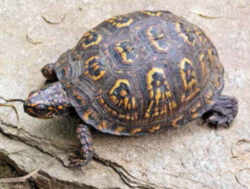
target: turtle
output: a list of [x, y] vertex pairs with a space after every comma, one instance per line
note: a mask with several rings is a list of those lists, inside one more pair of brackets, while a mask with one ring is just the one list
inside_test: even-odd
[[90, 128], [109, 134], [123, 136], [137, 136], [162, 130], [171, 127], [178, 128], [193, 120], [200, 118], [209, 125], [215, 127], [229, 127], [236, 116], [238, 111], [238, 103], [237, 98], [221, 94], [224, 87], [224, 69], [215, 46], [201, 28], [167, 10], [142, 10], [112, 17], [106, 20], [83, 34], [76, 46], [63, 53], [54, 63], [49, 63], [40, 69], [46, 80], [46, 84], [41, 88], [30, 93], [24, 104], [24, 111], [30, 115], [39, 118], [50, 118], [61, 115], [76, 115], [79, 122], [76, 132], [81, 144], [78, 155], [70, 156], [69, 167], [80, 167], [86, 165], [93, 157], [94, 151]]

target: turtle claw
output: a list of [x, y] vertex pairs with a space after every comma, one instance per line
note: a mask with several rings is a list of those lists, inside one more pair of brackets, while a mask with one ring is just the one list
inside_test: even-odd
[[68, 168], [76, 168], [80, 167], [79, 168], [84, 166], [87, 165], [88, 161], [89, 163], [89, 160], [85, 160], [75, 156], [70, 156], [69, 159], [69, 164], [65, 166]]
[[88, 154], [87, 158], [85, 159], [81, 158], [80, 153], [79, 155], [79, 151], [78, 153], [73, 153], [69, 155], [68, 161], [69, 161], [68, 165], [65, 165], [65, 167], [70, 168], [79, 168], [84, 166], [88, 164], [88, 162], [92, 159], [93, 155], [93, 153]]
[[73, 153], [69, 155], [69, 165], [66, 165], [66, 167], [70, 168], [81, 167], [87, 165], [88, 163], [92, 158], [94, 154], [92, 143], [92, 139], [91, 134], [87, 125], [83, 124], [79, 124], [79, 125], [76, 131], [77, 133], [78, 138], [80, 139], [81, 147], [81, 148], [80, 152]]

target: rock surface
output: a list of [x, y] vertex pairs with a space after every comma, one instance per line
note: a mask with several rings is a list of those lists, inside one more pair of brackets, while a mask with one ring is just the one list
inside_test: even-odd
[[[8, 107], [0, 106], [0, 178], [26, 176], [23, 182], [3, 183], [7, 180], [0, 180], [0, 188], [68, 188], [101, 189], [114, 188], [144, 188], [155, 189], [164, 188], [245, 189], [250, 188], [250, 131], [249, 127], [250, 119], [250, 63], [250, 3], [243, 0], [210, 0], [206, 1], [184, 0], [175, 1], [169, 0], [126, 0], [122, 1], [108, 0], [89, 0], [75, 1], [69, 0], [51, 1], [47, 0], [41, 1], [23, 0], [25, 1], [0, 0], [0, 96], [7, 98], [26, 98], [30, 91], [38, 88], [44, 83], [44, 79], [40, 73], [40, 68], [47, 63], [55, 61], [62, 52], [74, 46], [83, 33], [103, 20], [111, 16], [142, 9], [158, 10], [157, 9], [169, 10], [200, 26], [213, 41], [218, 50], [226, 72], [226, 85], [223, 93], [238, 97], [240, 107], [238, 116], [230, 129], [212, 130], [195, 122], [190, 123], [186, 127], [142, 137], [117, 137], [94, 133], [94, 148], [101, 159], [97, 158], [82, 169], [70, 170], [62, 166], [70, 152], [77, 149], [78, 142], [75, 136], [74, 120], [66, 118], [60, 118], [52, 120], [39, 120], [24, 114], [20, 103], [11, 103], [17, 107], [21, 121], [17, 121], [14, 111]], [[1, 105], [5, 102], [0, 100]]]

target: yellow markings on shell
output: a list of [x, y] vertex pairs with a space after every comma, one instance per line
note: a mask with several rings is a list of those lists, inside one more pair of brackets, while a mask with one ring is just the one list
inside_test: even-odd
[[167, 106], [168, 105], [164, 104], [161, 110], [160, 115], [168, 114], [167, 113], [168, 111]]
[[[115, 51], [119, 54], [121, 58], [123, 63], [126, 64], [130, 64], [134, 62], [134, 60], [130, 58], [128, 58], [127, 53], [124, 49], [124, 48], [121, 47], [121, 44], [122, 42], [118, 43], [117, 43], [115, 47], [114, 46]], [[134, 49], [131, 47], [127, 48], [129, 49], [125, 49], [128, 50], [130, 52]]]
[[[86, 49], [91, 46], [97, 45], [102, 41], [102, 37], [101, 35], [94, 32], [95, 31], [89, 31], [91, 32], [86, 32], [83, 36], [81, 40], [82, 42], [83, 40], [82, 45], [82, 46], [85, 50]], [[94, 38], [94, 36], [92, 35], [96, 34], [97, 36], [97, 38], [93, 41], [90, 40], [93, 40]], [[91, 41], [90, 43], [85, 43], [85, 40]]]
[[[183, 82], [185, 92], [184, 94], [182, 96], [181, 100], [182, 102], [186, 101], [186, 102], [193, 98], [193, 97], [197, 95], [197, 94], [200, 90], [197, 86], [197, 77], [195, 71], [193, 70], [193, 66], [191, 61], [189, 59], [185, 58], [180, 62], [180, 70], [181, 78]], [[185, 70], [185, 68], [187, 65], [190, 66], [191, 69]], [[187, 79], [188, 77], [192, 77], [191, 81], [188, 81]], [[185, 93], [190, 93], [188, 95], [186, 94]]]
[[163, 75], [164, 75], [164, 70], [160, 68], [155, 67], [151, 69], [147, 74], [147, 89], [150, 90], [153, 88], [152, 84], [151, 84], [153, 80], [153, 74], [157, 72]]
[[207, 38], [205, 37], [203, 33], [198, 27], [194, 26], [193, 25], [195, 33], [198, 37], [200, 41], [200, 42], [205, 43], [207, 42]]
[[135, 97], [132, 97], [132, 109], [135, 109], [136, 107], [136, 102]]
[[165, 52], [169, 49], [166, 47], [164, 48], [159, 45], [158, 40], [160, 39], [164, 39], [165, 35], [164, 37], [164, 33], [162, 33], [156, 37], [158, 38], [156, 40], [155, 37], [152, 33], [153, 29], [153, 26], [151, 26], [147, 29], [146, 34], [148, 36], [149, 40], [154, 47], [161, 52]]
[[[124, 17], [118, 16], [111, 18], [106, 21], [112, 24], [112, 25], [118, 28], [126, 27], [132, 24], [133, 23], [133, 19], [131, 18]], [[124, 19], [122, 18], [126, 18], [129, 19], [125, 22], [119, 19]]]
[[98, 101], [100, 104], [104, 104], [105, 103], [103, 98], [102, 97], [98, 97]]
[[124, 62], [128, 63], [132, 63], [133, 61], [131, 59], [127, 59], [127, 54], [125, 53], [123, 48], [119, 46], [115, 47], [115, 48], [119, 53], [124, 61]]
[[82, 117], [84, 121], [85, 121], [89, 120], [89, 116], [94, 112], [90, 109], [89, 109], [83, 113]]
[[220, 78], [219, 74], [218, 76], [218, 79], [216, 85], [217, 89], [218, 88], [222, 86], [221, 84], [222, 80], [220, 80], [224, 78]]
[[[153, 98], [155, 95], [153, 90], [152, 92], [153, 87], [151, 83], [152, 83], [153, 79], [153, 74], [158, 73], [162, 74], [164, 77], [165, 79], [165, 74], [163, 69], [161, 68], [159, 68], [155, 67], [151, 69], [147, 74], [146, 78], [147, 86], [148, 91], [149, 89], [150, 98]], [[161, 94], [166, 96], [163, 97], [167, 96], [165, 97], [171, 97], [172, 95], [170, 91], [166, 91], [165, 94]], [[158, 89], [158, 92], [155, 93], [157, 93], [156, 95], [156, 99], [157, 99], [161, 98], [159, 96], [160, 94]], [[168, 89], [169, 89], [169, 85], [168, 85], [167, 81], [164, 81], [164, 86], [165, 84]]]
[[[106, 101], [102, 96], [98, 96], [97, 99], [97, 100], [101, 107], [103, 107], [106, 111], [106, 112], [111, 114], [111, 115], [120, 119], [131, 120], [137, 120], [138, 118], [138, 116], [136, 112], [130, 110], [134, 110], [136, 107], [136, 101], [134, 96], [130, 96], [127, 90], [130, 87], [130, 84], [128, 80], [126, 79], [118, 79], [111, 88], [108, 93], [108, 97], [111, 101], [113, 105], [109, 105], [109, 103], [104, 102]], [[125, 84], [127, 87], [127, 89], [125, 88], [121, 88], [121, 91], [119, 88], [118, 94], [116, 90], [116, 89], [120, 87], [121, 84]], [[121, 113], [119, 110], [121, 109], [127, 113]], [[117, 106], [117, 111], [116, 111], [113, 106]]]
[[125, 130], [125, 128], [121, 126], [117, 126], [115, 130], [114, 129], [114, 133], [119, 134], [123, 131]]
[[[159, 88], [157, 88], [156, 91], [155, 99], [156, 103], [157, 106], [159, 103], [160, 98], [161, 100], [161, 92]], [[163, 93], [163, 95], [164, 95], [164, 94]], [[163, 96], [163, 98], [164, 98], [164, 97]]]
[[162, 14], [162, 12], [160, 11], [141, 11], [142, 13], [150, 16], [161, 16]]
[[90, 62], [94, 60], [98, 60], [100, 58], [97, 56], [93, 56], [89, 58], [85, 61], [84, 68], [86, 71], [83, 73], [87, 76], [93, 80], [96, 81], [100, 79], [104, 76], [106, 72], [104, 70], [100, 70], [99, 74], [97, 75], [92, 75], [89, 71], [88, 69], [93, 69], [95, 71], [100, 68], [100, 67], [97, 62], [96, 62], [91, 65], [90, 66]]
[[169, 106], [170, 112], [174, 112], [173, 111], [177, 106], [176, 102], [172, 100], [171, 102], [170, 100]]
[[156, 117], [160, 115], [159, 108], [157, 106], [154, 110], [153, 117]]
[[119, 102], [116, 96], [112, 95], [113, 96], [110, 96], [111, 101], [115, 104], [118, 104]]
[[211, 90], [209, 90], [206, 95], [206, 98], [211, 99], [211, 98], [213, 95], [213, 91]]
[[126, 90], [122, 89], [124, 90], [121, 90], [120, 95], [124, 97], [128, 94], [127, 93]]
[[146, 111], [145, 116], [147, 118], [151, 117], [150, 116], [150, 113], [153, 105], [154, 103], [154, 101], [150, 101], [150, 103]]
[[113, 116], [117, 116], [119, 114], [114, 110], [112, 109], [107, 105], [102, 97], [101, 96], [98, 100], [98, 101], [102, 106], [103, 104], [104, 109], [108, 111], [107, 112], [111, 113]]
[[213, 84], [217, 87], [215, 88], [219, 88], [221, 85], [220, 75], [224, 72], [224, 70], [223, 66], [220, 62], [220, 61], [216, 59], [219, 58], [215, 55], [213, 55], [213, 49], [209, 48], [211, 49], [208, 49], [208, 57], [210, 61], [211, 65], [209, 66], [211, 66], [213, 71], [217, 73], [214, 74], [215, 77], [213, 79]]
[[118, 79], [115, 83], [113, 87], [111, 89], [109, 93], [110, 93], [110, 96], [114, 91], [115, 89], [119, 87], [121, 83], [123, 83], [127, 85], [129, 88], [130, 86], [130, 84], [128, 80], [126, 79]]
[[125, 114], [119, 113], [114, 110], [111, 108], [106, 104], [105, 103], [103, 98], [101, 96], [100, 98], [99, 96], [98, 101], [102, 106], [103, 104], [104, 109], [108, 111], [107, 112], [111, 113], [112, 115], [117, 117], [121, 119], [132, 120], [137, 120], [138, 118], [138, 116], [136, 112], [129, 114], [130, 113]]
[[211, 65], [209, 66], [211, 66], [213, 71], [216, 72], [217, 77], [214, 83], [217, 88], [220, 87], [221, 83], [219, 82], [221, 82], [219, 78], [219, 74], [220, 76], [224, 71], [223, 65], [221, 64], [219, 60], [216, 59], [219, 58], [215, 56], [217, 55], [213, 55], [213, 49], [208, 49], [208, 57], [210, 61]]
[[125, 118], [128, 120], [132, 119], [131, 118], [129, 114], [126, 114]]
[[197, 113], [199, 108], [201, 107], [201, 102], [200, 101], [196, 103], [191, 109], [191, 115], [192, 113], [191, 117], [194, 119], [198, 117], [199, 115], [199, 113]]
[[160, 124], [158, 125], [156, 125], [149, 129], [148, 131], [151, 133], [153, 133], [157, 131], [161, 128]]
[[[191, 42], [190, 40], [189, 42], [188, 36], [184, 33], [183, 32], [181, 28], [181, 24], [178, 22], [176, 22], [176, 29], [177, 33], [181, 36], [182, 39], [183, 37], [184, 42], [186, 42], [191, 45], [193, 46], [195, 42], [196, 41]], [[186, 31], [189, 32], [189, 30]]]
[[97, 129], [103, 130], [108, 128], [108, 124], [107, 126], [108, 122], [106, 120], [102, 120], [97, 127], [99, 128]]
[[131, 134], [134, 134], [132, 135], [139, 133], [137, 132], [141, 132], [143, 130], [140, 128], [136, 128], [131, 130]]
[[134, 120], [138, 119], [137, 115], [136, 114], [132, 115], [128, 114], [123, 114], [119, 113], [121, 114], [117, 114], [120, 119], [125, 119], [129, 121], [130, 120]]
[[60, 110], [62, 110], [64, 107], [61, 105], [60, 104], [57, 108]]
[[205, 96], [205, 102], [208, 104], [212, 104], [213, 103], [212, 98], [214, 94], [212, 90], [210, 88], [207, 93], [203, 96]]
[[125, 110], [129, 110], [137, 108], [136, 107], [136, 101], [134, 96], [129, 95], [125, 89], [123, 89], [120, 91], [119, 91], [121, 99], [119, 99], [119, 97], [115, 95], [114, 96], [114, 91], [122, 84], [124, 84], [128, 87], [126, 88], [130, 88], [130, 84], [128, 80], [126, 79], [118, 79], [115, 83], [113, 87], [112, 87], [109, 92], [109, 96], [110, 100], [114, 103], [113, 104], [120, 106], [123, 106]]
[[132, 107], [128, 106], [129, 100], [129, 98], [127, 97], [125, 97], [124, 101], [124, 105], [125, 109], [130, 109]]
[[191, 115], [192, 119], [194, 119], [198, 118], [200, 114], [196, 112], [197, 113], [195, 113]]
[[207, 71], [206, 62], [204, 60], [205, 55], [202, 53], [201, 55], [200, 53], [199, 59], [201, 66], [202, 73], [202, 77], [205, 78], [207, 77]]
[[125, 119], [126, 117], [126, 115], [124, 114], [119, 114], [118, 117], [122, 119]]
[[212, 49], [208, 49], [208, 57], [211, 63], [213, 64], [214, 62], [214, 56], [212, 52]]
[[188, 94], [188, 96], [184, 94], [185, 95], [182, 95], [181, 101], [184, 102], [184, 101], [187, 102], [195, 97], [200, 91], [200, 89], [199, 88], [195, 88], [191, 93], [189, 96]]
[[49, 110], [51, 111], [55, 109], [51, 106], [49, 106], [48, 109]]
[[214, 82], [214, 86], [215, 84], [216, 88], [219, 88], [221, 84], [220, 78], [221, 77], [217, 76], [215, 81]]
[[218, 69], [219, 72], [223, 72], [223, 68], [224, 70], [222, 63], [221, 65], [220, 61], [215, 60], [218, 58], [214, 55], [213, 54], [213, 49], [209, 48], [211, 49], [208, 49], [208, 57], [210, 61], [212, 67]]
[[113, 116], [117, 116], [118, 113], [116, 111], [112, 110], [111, 112]]
[[[161, 68], [154, 67], [147, 73], [146, 78], [147, 88], [150, 100], [150, 101], [144, 115], [145, 118], [150, 118], [151, 116], [151, 112], [153, 107], [155, 106], [154, 111], [154, 113], [152, 113], [153, 118], [154, 117], [162, 115], [168, 113], [168, 108], [170, 112], [174, 112], [173, 111], [177, 106], [176, 102], [172, 99], [173, 97], [172, 93], [171, 93], [169, 85], [167, 81], [166, 82], [166, 77], [163, 69]], [[153, 86], [152, 83], [154, 80], [153, 76], [155, 73], [159, 73], [163, 78], [164, 80], [161, 86], [157, 80], [156, 82], [156, 86]], [[160, 107], [160, 102], [162, 101], [166, 101]], [[162, 92], [161, 87], [165, 87], [165, 90], [167, 91], [163, 91]]]
[[200, 101], [194, 105], [191, 109], [191, 112], [194, 113], [201, 107], [201, 102]]
[[185, 90], [186, 90], [191, 87], [197, 83], [197, 81], [193, 79], [192, 81], [188, 83], [189, 82], [185, 79], [187, 78], [187, 74], [192, 74], [193, 77], [196, 78], [196, 75], [194, 71], [192, 70], [188, 70], [188, 73], [185, 72], [185, 68], [186, 64], [191, 65], [189, 66], [193, 67], [192, 64], [192, 63], [189, 59], [185, 58], [181, 61], [180, 66], [181, 77], [184, 85]]
[[179, 116], [172, 121], [171, 123], [173, 127], [178, 127], [178, 121], [182, 120], [183, 116], [184, 115], [181, 115]]

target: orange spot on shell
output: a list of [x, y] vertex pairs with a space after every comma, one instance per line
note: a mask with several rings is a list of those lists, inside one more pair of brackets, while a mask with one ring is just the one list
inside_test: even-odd
[[101, 96], [98, 100], [98, 101], [100, 104], [104, 104], [105, 103], [103, 98]]
[[123, 130], [124, 132], [125, 128], [120, 126], [118, 126], [115, 130], [114, 132], [117, 134], [120, 134]]
[[154, 132], [155, 132], [161, 128], [161, 126], [159, 125], [155, 125], [157, 126], [153, 126], [153, 127], [149, 129], [149, 132], [153, 133]]
[[62, 110], [64, 107], [61, 105], [59, 105], [58, 108], [60, 110]]
[[172, 126], [174, 127], [178, 127], [178, 121], [180, 121], [183, 117], [183, 115], [178, 116], [176, 119], [175, 118], [172, 122]]
[[125, 90], [121, 90], [120, 95], [124, 97], [127, 95], [127, 91]]
[[194, 113], [194, 115], [193, 113], [191, 117], [194, 119], [198, 117], [199, 117], [200, 114], [198, 113]]
[[109, 123], [105, 120], [103, 120], [103, 122], [102, 120], [98, 126], [98, 129], [103, 130], [103, 129], [107, 129], [108, 125], [106, 124]]
[[142, 129], [140, 128], [136, 128], [132, 130], [131, 129], [131, 134], [133, 134], [133, 135], [137, 133], [142, 131]]
[[85, 112], [84, 112], [82, 116], [83, 120], [89, 120], [89, 116], [92, 114], [92, 110], [89, 109]]

